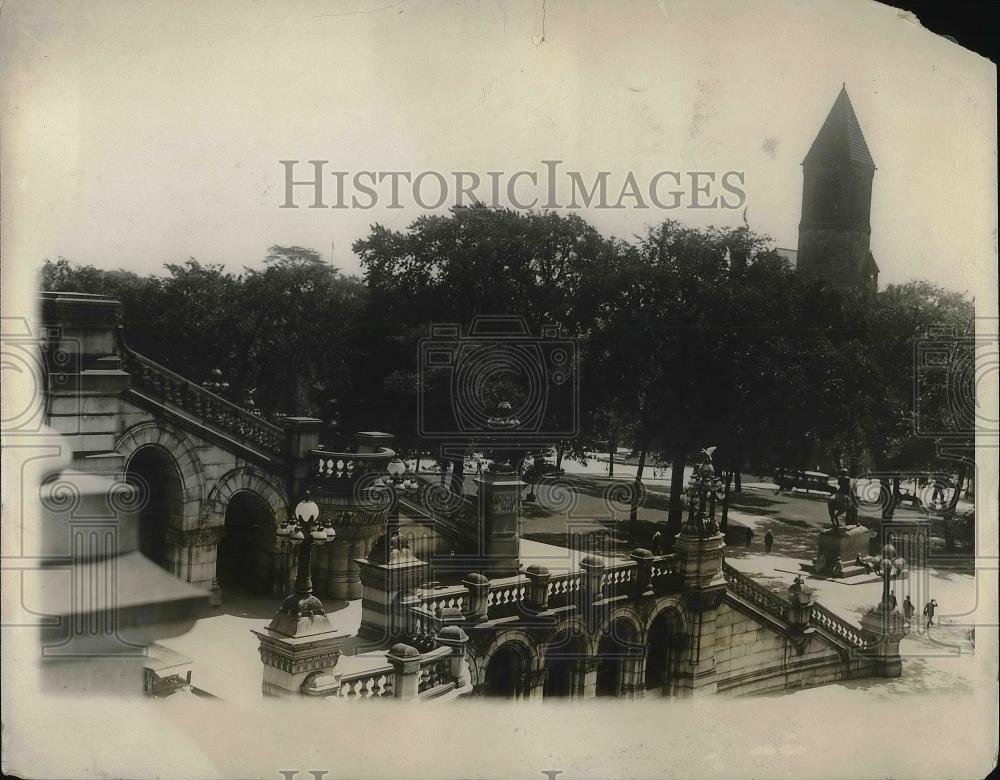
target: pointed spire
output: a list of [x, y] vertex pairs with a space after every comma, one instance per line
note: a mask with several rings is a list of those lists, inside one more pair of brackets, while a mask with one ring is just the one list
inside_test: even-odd
[[845, 81], [821, 129], [805, 158], [804, 163], [845, 162], [863, 165], [874, 169], [875, 165], [868, 148], [846, 89]]

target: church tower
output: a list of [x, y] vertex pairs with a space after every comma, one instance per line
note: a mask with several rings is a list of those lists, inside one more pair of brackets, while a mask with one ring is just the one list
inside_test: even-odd
[[872, 184], [876, 169], [845, 87], [841, 91], [803, 162], [804, 185], [797, 257], [797, 269], [810, 279], [821, 280], [834, 287], [877, 289], [878, 267], [870, 251], [870, 219]]

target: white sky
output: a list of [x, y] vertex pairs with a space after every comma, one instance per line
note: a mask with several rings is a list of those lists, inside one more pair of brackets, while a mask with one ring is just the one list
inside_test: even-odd
[[[548, 2], [543, 15], [543, 3], [494, 0], [475, 2], [145, 2], [7, 2], [0, 12], [3, 40], [3, 232], [5, 263], [32, 264], [57, 255], [100, 266], [149, 271], [190, 256], [238, 267], [258, 264], [269, 244], [300, 244], [321, 250], [347, 272], [358, 268], [349, 246], [375, 222], [402, 228], [421, 213], [416, 209], [283, 210], [282, 159], [326, 159], [339, 170], [542, 170], [540, 160], [554, 158], [589, 175], [607, 169], [618, 183], [630, 169], [644, 180], [661, 170], [745, 170], [750, 224], [782, 246], [796, 248], [802, 179], [800, 163], [844, 81], [875, 161], [872, 249], [887, 284], [917, 277], [971, 292], [995, 263], [996, 191], [996, 81], [992, 64], [925, 30], [893, 9], [862, 1]], [[584, 213], [604, 233], [627, 236], [666, 216], [694, 224], [742, 224], [740, 211], [632, 209]]]

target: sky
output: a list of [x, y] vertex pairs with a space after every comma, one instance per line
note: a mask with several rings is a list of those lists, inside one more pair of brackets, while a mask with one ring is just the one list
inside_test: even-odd
[[430, 2], [395, 0], [328, 2], [8, 2], [2, 7], [3, 246], [6, 272], [58, 256], [103, 267], [149, 272], [191, 256], [232, 268], [257, 267], [272, 243], [314, 247], [347, 273], [359, 271], [351, 246], [377, 222], [400, 230], [424, 213], [408, 194], [394, 210], [385, 184], [375, 209], [284, 209], [284, 160], [302, 160], [295, 173], [306, 177], [308, 160], [327, 160], [326, 170], [478, 172], [532, 170], [544, 175], [543, 160], [558, 160], [588, 181], [606, 169], [612, 202], [630, 170], [643, 188], [658, 171], [741, 171], [746, 209], [690, 209], [690, 187], [680, 208], [579, 209], [603, 233], [627, 238], [668, 217], [696, 226], [744, 224], [773, 237], [776, 246], [796, 248], [802, 189], [802, 160], [844, 82], [877, 166], [872, 205], [872, 247], [885, 285], [920, 277], [961, 292], [996, 279], [996, 82], [993, 64], [924, 29], [902, 11], [860, 0], [817, 2], [782, 0], [682, 2]]

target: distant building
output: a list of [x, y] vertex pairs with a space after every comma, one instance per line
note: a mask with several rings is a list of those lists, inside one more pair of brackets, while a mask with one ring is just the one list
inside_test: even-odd
[[873, 176], [876, 169], [847, 92], [843, 87], [803, 162], [804, 185], [797, 257], [790, 258], [803, 275], [839, 287], [877, 289], [879, 269], [870, 250], [870, 217]]

